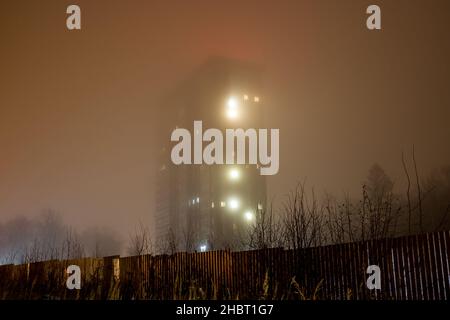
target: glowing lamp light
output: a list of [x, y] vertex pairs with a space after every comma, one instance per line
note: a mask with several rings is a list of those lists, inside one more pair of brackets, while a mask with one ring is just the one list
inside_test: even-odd
[[206, 252], [207, 250], [207, 245], [201, 245], [200, 248], [200, 252]]
[[250, 222], [254, 220], [255, 217], [253, 213], [254, 212], [248, 211], [244, 213], [244, 217], [246, 221]]
[[236, 118], [238, 115], [238, 104], [237, 100], [233, 97], [230, 97], [227, 102], [227, 116], [232, 119]]
[[239, 170], [235, 169], [231, 169], [229, 173], [229, 176], [231, 180], [235, 180], [239, 179], [240, 175]]
[[227, 105], [229, 109], [236, 109], [238, 106], [237, 100], [233, 97], [230, 97], [227, 102]]
[[229, 200], [229, 205], [230, 209], [235, 210], [239, 208], [239, 201], [236, 199], [233, 198]]
[[235, 109], [228, 109], [227, 112], [228, 119], [229, 118], [233, 119], [237, 118], [238, 114], [237, 110]]

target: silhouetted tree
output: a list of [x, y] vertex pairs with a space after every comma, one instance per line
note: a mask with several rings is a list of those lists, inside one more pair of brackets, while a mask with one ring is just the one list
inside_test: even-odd
[[450, 166], [445, 166], [432, 172], [425, 180], [424, 185], [424, 190], [432, 190], [424, 199], [423, 206], [426, 230], [428, 231], [443, 230], [450, 230]]
[[254, 223], [251, 223], [248, 229], [248, 233], [245, 239], [244, 247], [251, 249], [261, 249], [279, 247], [283, 247], [285, 240], [283, 236], [283, 227], [281, 222], [275, 214], [273, 210], [272, 204], [269, 209], [260, 210], [256, 210], [255, 220]]
[[323, 234], [324, 219], [323, 208], [318, 202], [313, 190], [310, 201], [307, 197], [304, 184], [298, 184], [295, 190], [291, 191], [288, 195], [288, 197], [283, 206], [283, 227], [286, 246], [290, 248], [297, 249], [321, 245], [325, 241]]
[[153, 246], [151, 237], [150, 232], [147, 226], [145, 226], [141, 220], [137, 226], [136, 226], [133, 234], [130, 234], [129, 245], [128, 250], [127, 250], [129, 254], [135, 256], [139, 255], [152, 254], [153, 252]]
[[392, 193], [393, 187], [394, 185], [392, 181], [381, 166], [375, 163], [370, 169], [365, 184], [367, 195], [371, 200], [373, 202], [382, 202], [386, 195]]

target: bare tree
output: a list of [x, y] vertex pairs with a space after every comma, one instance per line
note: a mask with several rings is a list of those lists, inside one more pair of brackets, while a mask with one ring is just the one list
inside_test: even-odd
[[343, 204], [339, 204], [335, 198], [328, 194], [325, 196], [325, 210], [324, 208], [325, 217], [324, 230], [326, 231], [324, 237], [326, 239], [326, 243], [333, 244], [343, 243], [349, 241], [351, 242], [355, 240], [357, 231], [356, 211], [353, 204], [350, 199], [349, 195], [345, 195]]
[[26, 217], [19, 216], [4, 223], [0, 228], [0, 256], [2, 257], [0, 263], [5, 264], [23, 262], [26, 249], [29, 245], [34, 237], [36, 226], [34, 222]]
[[419, 222], [420, 232], [423, 232], [423, 219], [422, 200], [422, 194], [421, 189], [418, 172], [417, 165], [415, 157], [415, 151], [414, 146], [413, 144], [412, 151], [412, 155], [416, 180], [417, 194], [418, 203], [419, 217]]
[[66, 227], [66, 236], [62, 245], [61, 255], [61, 259], [79, 259], [84, 257], [84, 246], [81, 242], [80, 238], [77, 232], [71, 227]]
[[247, 247], [251, 249], [263, 249], [277, 247], [281, 247], [284, 245], [283, 228], [281, 221], [275, 216], [272, 204], [269, 209], [260, 210], [256, 210], [255, 222], [249, 226], [248, 233], [245, 240], [244, 247]]
[[178, 251], [179, 248], [178, 243], [178, 238], [173, 229], [169, 227], [163, 239], [157, 243], [158, 247], [158, 251], [163, 254], [167, 254], [171, 255]]
[[295, 190], [290, 192], [287, 200], [284, 204], [283, 226], [286, 244], [289, 248], [297, 249], [321, 245], [324, 241], [323, 232], [324, 221], [323, 208], [319, 205], [313, 189], [310, 202], [308, 200], [304, 184], [298, 184]]
[[187, 222], [184, 226], [182, 230], [182, 242], [183, 250], [187, 252], [191, 252], [195, 251], [195, 246], [199, 239], [198, 238], [196, 230], [195, 231], [194, 220], [192, 219], [187, 219]]
[[62, 258], [63, 254], [64, 239], [66, 228], [62, 222], [60, 215], [51, 209], [48, 209], [43, 211], [39, 219], [35, 223], [34, 231], [30, 242], [26, 244], [22, 258], [22, 261], [27, 262], [32, 262], [57, 259]]
[[402, 154], [402, 163], [406, 178], [407, 178], [407, 188], [406, 193], [408, 212], [408, 234], [411, 234], [412, 209], [411, 202], [410, 190], [411, 188], [411, 181], [407, 166], [405, 161], [403, 151]]
[[343, 202], [339, 204], [333, 197], [327, 196], [325, 205], [327, 238], [327, 243], [336, 243], [349, 242], [372, 239], [377, 239], [396, 235], [398, 222], [401, 216], [402, 211], [401, 202], [393, 193], [393, 182], [379, 165], [375, 164], [370, 169], [365, 183], [362, 187], [361, 199], [353, 202], [347, 194]]
[[425, 217], [424, 203], [430, 204], [426, 200], [429, 198], [433, 199], [437, 185], [433, 179], [428, 179], [427, 183], [423, 184], [420, 180], [415, 153], [415, 149], [413, 145], [412, 150], [412, 159], [416, 189], [416, 195], [414, 199], [411, 195], [411, 179], [403, 153], [402, 154], [402, 164], [407, 180], [406, 198], [408, 211], [408, 235], [418, 231], [419, 233], [434, 231], [436, 226], [433, 228], [433, 222], [435, 215], [444, 214], [444, 222], [446, 214], [448, 201], [445, 205], [445, 209], [437, 211], [427, 211], [427, 217]]
[[140, 220], [139, 223], [135, 228], [134, 233], [129, 235], [129, 246], [127, 251], [131, 255], [138, 255], [153, 254], [153, 245], [150, 233], [149, 228], [142, 223]]
[[371, 200], [381, 202], [386, 194], [391, 193], [393, 189], [394, 184], [390, 178], [385, 172], [383, 168], [379, 165], [375, 163], [369, 170], [369, 172], [365, 184], [366, 191]]
[[425, 225], [427, 226], [427, 231], [446, 230], [450, 230], [450, 166], [446, 166], [435, 170], [425, 179], [423, 188], [426, 196], [423, 197], [423, 205]]
[[362, 199], [359, 209], [360, 223], [361, 228], [359, 235], [359, 240], [377, 239], [395, 236], [397, 229], [397, 223], [401, 213], [401, 205], [395, 198], [394, 194], [391, 192], [384, 193], [382, 197], [373, 199], [368, 192], [365, 185], [363, 186]]
[[41, 248], [40, 249], [42, 255], [41, 259], [48, 260], [59, 259], [61, 256], [61, 245], [63, 241], [65, 234], [65, 227], [63, 223], [60, 215], [55, 211], [51, 209], [46, 209], [42, 214], [38, 225], [38, 229], [36, 237], [37, 238], [35, 243], [40, 243]]

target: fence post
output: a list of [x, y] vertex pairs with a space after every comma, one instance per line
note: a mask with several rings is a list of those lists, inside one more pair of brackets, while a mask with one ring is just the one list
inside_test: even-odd
[[120, 271], [120, 256], [116, 255], [116, 256], [103, 257], [104, 264], [103, 262], [103, 282], [102, 295], [102, 299], [105, 300], [113, 298], [116, 298], [115, 289], [116, 284], [118, 283]]

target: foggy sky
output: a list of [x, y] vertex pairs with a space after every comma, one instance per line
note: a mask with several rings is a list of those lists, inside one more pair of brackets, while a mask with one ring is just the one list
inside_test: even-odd
[[255, 62], [263, 67], [265, 92], [259, 94], [267, 106], [266, 123], [269, 128], [280, 128], [280, 170], [277, 176], [268, 178], [269, 194], [281, 198], [299, 180], [307, 179], [309, 185], [338, 194], [357, 191], [371, 165], [377, 161], [398, 184], [402, 181], [401, 154], [414, 144], [420, 171], [424, 175], [432, 169], [450, 163], [450, 92], [448, 88], [450, 73], [450, 1], [375, 1], [382, 8], [382, 31], [367, 31], [365, 10], [372, 1], [110, 1], [75, 1], [82, 9], [82, 31], [68, 31], [65, 26], [66, 8], [72, 1], [35, 1], [7, 0], [0, 3], [0, 221], [22, 214], [32, 217], [47, 207], [59, 211], [67, 222], [78, 227], [96, 225], [112, 227], [126, 235], [139, 219], [150, 222], [154, 206], [155, 151], [162, 144], [156, 137], [157, 107], [161, 98], [210, 56], [220, 56]]

